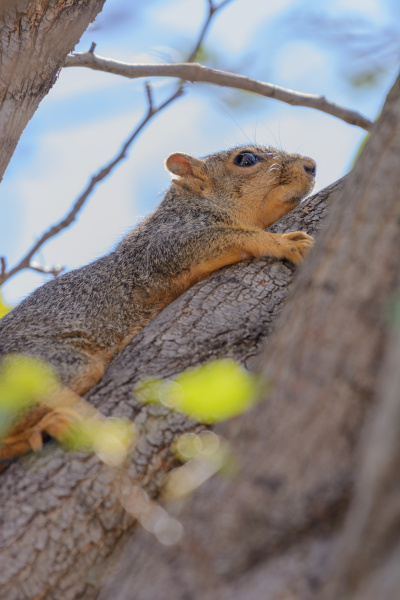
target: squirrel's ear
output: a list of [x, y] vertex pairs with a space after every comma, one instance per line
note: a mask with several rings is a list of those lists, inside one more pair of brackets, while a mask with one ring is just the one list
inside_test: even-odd
[[202, 160], [195, 158], [183, 153], [174, 153], [168, 157], [165, 164], [167, 169], [174, 174], [184, 178], [189, 177], [193, 177], [201, 179], [205, 179], [206, 175], [204, 162]]

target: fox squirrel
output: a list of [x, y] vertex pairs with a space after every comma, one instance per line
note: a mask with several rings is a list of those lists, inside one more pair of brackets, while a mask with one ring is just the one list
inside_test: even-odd
[[[36, 290], [0, 321], [0, 355], [19, 353], [40, 358], [50, 364], [59, 376], [65, 397], [78, 399], [100, 380], [111, 357], [122, 348], [165, 307], [192, 285], [217, 269], [253, 257], [285, 258], [298, 265], [313, 246], [313, 238], [301, 231], [279, 234], [268, 233], [264, 230], [297, 205], [313, 188], [316, 170], [315, 161], [270, 147], [249, 145], [212, 154], [200, 159], [181, 153], [170, 154], [165, 165], [173, 175], [172, 184], [157, 209], [127, 234], [112, 252], [90, 264], [54, 279]], [[70, 416], [41, 405], [23, 417], [0, 448], [0, 459], [4, 460], [41, 446], [43, 431], [60, 438]], [[74, 405], [74, 400], [68, 400], [65, 405]]]

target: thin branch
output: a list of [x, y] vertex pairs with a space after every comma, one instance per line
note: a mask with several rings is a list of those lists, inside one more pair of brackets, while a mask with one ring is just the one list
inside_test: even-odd
[[147, 94], [148, 108], [149, 112], [153, 112], [154, 110], [154, 106], [153, 99], [152, 90], [151, 86], [149, 82], [146, 82], [145, 84], [146, 96]]
[[201, 30], [197, 41], [187, 59], [187, 63], [192, 63], [196, 57], [201, 45], [203, 42], [206, 33], [208, 29], [214, 13], [216, 8], [213, 5], [212, 0], [208, 0], [209, 7], [209, 11], [205, 21]]
[[[52, 270], [48, 271], [44, 271], [45, 268], [32, 263], [32, 258], [41, 247], [50, 239], [72, 224], [86, 201], [97, 185], [125, 158], [130, 147], [137, 136], [152, 118], [181, 96], [185, 90], [185, 83], [181, 81], [177, 86], [174, 92], [163, 102], [159, 106], [155, 108], [153, 104], [153, 99], [151, 85], [146, 81], [145, 88], [148, 106], [147, 113], [139, 124], [125, 142], [116, 156], [96, 174], [92, 176], [87, 186], [76, 200], [69, 212], [63, 219], [48, 229], [36, 242], [16, 266], [6, 273], [5, 258], [1, 258], [0, 286], [18, 272], [25, 269], [33, 269], [40, 272], [49, 272], [55, 274]], [[214, 7], [211, 1], [208, 0], [209, 6], [209, 11], [198, 39], [193, 49], [188, 58], [188, 62], [195, 56], [205, 36], [213, 16], [218, 12], [223, 5], [228, 4], [225, 0], [220, 6]], [[90, 50], [84, 54], [94, 56], [94, 46], [92, 42]]]
[[33, 270], [40, 273], [47, 274], [51, 274], [55, 277], [56, 277], [66, 268], [60, 265], [55, 265], [52, 267], [45, 265], [41, 265], [35, 261], [34, 261], [29, 264], [29, 269]]
[[217, 10], [219, 10], [226, 6], [226, 5], [232, 1], [233, 0], [224, 0], [218, 5]]
[[312, 94], [305, 94], [269, 83], [256, 80], [240, 75], [207, 67], [197, 63], [153, 64], [132, 64], [120, 62], [98, 56], [92, 53], [83, 52], [68, 55], [64, 67], [85, 67], [119, 75], [129, 78], [150, 77], [171, 77], [186, 81], [210, 83], [215, 85], [248, 91], [266, 97], [272, 98], [292, 105], [312, 108], [334, 116], [352, 125], [371, 131], [373, 123], [361, 114], [336, 104], [328, 100], [323, 96]]
[[1, 264], [0, 273], [0, 277], [1, 277], [5, 274], [6, 270], [6, 261], [5, 257], [1, 256], [0, 259], [0, 266]]
[[183, 93], [181, 85], [178, 90], [172, 95], [156, 109], [149, 105], [147, 113], [142, 120], [122, 146], [118, 154], [96, 174], [92, 176], [87, 186], [77, 199], [66, 217], [48, 229], [36, 242], [18, 264], [9, 271], [0, 275], [0, 285], [6, 281], [18, 272], [24, 269], [32, 268], [31, 260], [38, 250], [50, 239], [73, 223], [85, 202], [96, 186], [101, 181], [112, 171], [117, 164], [125, 158], [128, 150], [134, 140], [152, 117], [156, 114], [160, 112]]

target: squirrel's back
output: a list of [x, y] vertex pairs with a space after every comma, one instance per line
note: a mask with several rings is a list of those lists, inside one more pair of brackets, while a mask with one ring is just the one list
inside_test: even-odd
[[101, 376], [109, 359], [135, 335], [170, 302], [194, 283], [216, 269], [249, 257], [266, 255], [286, 258], [297, 264], [312, 246], [312, 238], [301, 232], [279, 235], [265, 233], [265, 229], [291, 209], [313, 188], [316, 164], [310, 159], [262, 146], [244, 146], [221, 152], [199, 159], [181, 153], [173, 154], [167, 159], [166, 166], [175, 177], [158, 208], [134, 228], [111, 253], [88, 265], [58, 277], [36, 290], [0, 321], [0, 354], [21, 353], [36, 356], [49, 362], [57, 370], [63, 384], [81, 394], [91, 387]]

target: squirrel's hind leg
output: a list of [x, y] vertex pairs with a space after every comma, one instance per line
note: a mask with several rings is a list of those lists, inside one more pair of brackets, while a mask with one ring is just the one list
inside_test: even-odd
[[[40, 451], [43, 446], [43, 438], [45, 434], [62, 442], [66, 439], [76, 423], [85, 419], [95, 419], [99, 421], [106, 419], [102, 414], [79, 395], [67, 387], [61, 387], [48, 397], [44, 398], [41, 404], [33, 407], [26, 413], [18, 417], [16, 424], [0, 443], [0, 472], [5, 468], [15, 459], [31, 451]], [[81, 374], [79, 382], [86, 381], [92, 377]]]
[[41, 450], [43, 443], [43, 434], [46, 428], [43, 426], [54, 411], [46, 406], [37, 406], [21, 417], [17, 423], [6, 437], [1, 441], [0, 452], [0, 473], [13, 460], [32, 450], [35, 451]]

